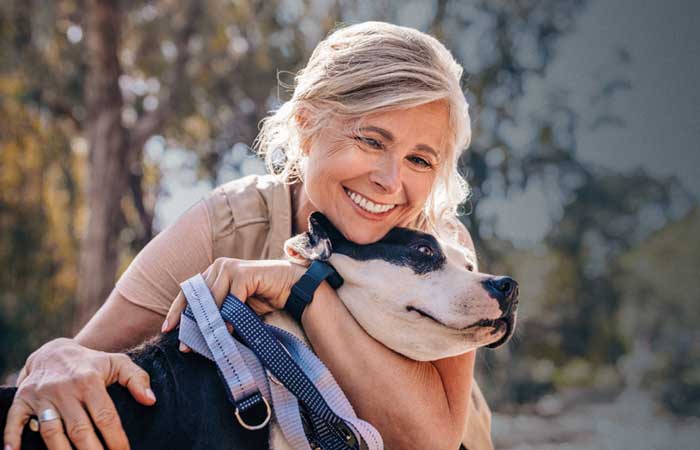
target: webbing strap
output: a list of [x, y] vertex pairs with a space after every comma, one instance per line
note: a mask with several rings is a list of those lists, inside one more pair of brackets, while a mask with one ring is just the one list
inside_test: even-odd
[[259, 400], [260, 391], [262, 387], [257, 385], [256, 379], [248, 368], [254, 368], [259, 376], [262, 371], [253, 355], [248, 355], [247, 362], [241, 354], [240, 347], [229, 333], [212, 296], [203, 278], [199, 274], [199, 278], [193, 277], [182, 283], [181, 287], [188, 302], [187, 311], [183, 318], [187, 321], [193, 321], [199, 326], [195, 327], [181, 326], [180, 336], [181, 340], [189, 331], [198, 330], [204, 341], [204, 346], [199, 343], [195, 343], [198, 353], [204, 354], [216, 363], [221, 375], [228, 387], [229, 398], [240, 411], [244, 411], [254, 406]]
[[[227, 296], [219, 314], [210, 291], [201, 275], [196, 275], [182, 284], [188, 307], [183, 314], [180, 329], [180, 339], [196, 352], [216, 362], [231, 392], [230, 400], [239, 408], [242, 402], [255, 400], [257, 390], [262, 391], [264, 396], [272, 400], [275, 416], [289, 444], [295, 449], [310, 449], [309, 440], [305, 432], [301, 414], [303, 409], [308, 415], [307, 426], [311, 428], [313, 444], [325, 450], [345, 450], [349, 448], [359, 448], [358, 441], [363, 441], [363, 449], [380, 450], [384, 447], [379, 433], [368, 423], [357, 418], [350, 404], [328, 370], [310, 349], [292, 334], [280, 329], [263, 323], [253, 311], [232, 295]], [[231, 337], [223, 324], [223, 320], [232, 324], [241, 339], [250, 349]], [[230, 340], [219, 336], [218, 330], [221, 326]], [[200, 303], [212, 303], [207, 307], [199, 307]], [[210, 316], [218, 316], [220, 324]], [[272, 383], [268, 383], [265, 368]], [[199, 309], [206, 313], [195, 313]], [[212, 304], [216, 314], [211, 311]]]
[[[383, 444], [381, 436], [371, 424], [358, 418], [347, 398], [328, 369], [311, 350], [311, 349], [291, 333], [276, 327], [266, 325], [268, 328], [289, 352], [291, 356], [304, 370], [313, 383], [318, 389], [334, 413], [343, 420], [335, 430], [328, 430], [337, 433], [338, 429], [343, 432], [342, 438], [347, 442], [352, 438], [358, 436], [365, 442], [366, 448], [373, 450], [383, 449]], [[298, 404], [295, 413], [299, 418], [299, 409]], [[343, 425], [348, 425], [350, 430], [344, 430]], [[272, 384], [274, 396], [276, 385]], [[284, 431], [284, 423], [280, 422], [283, 429]]]

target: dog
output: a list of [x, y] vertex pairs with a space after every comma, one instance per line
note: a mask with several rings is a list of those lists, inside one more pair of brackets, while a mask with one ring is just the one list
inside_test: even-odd
[[[475, 258], [468, 250], [437, 239], [432, 235], [406, 228], [394, 228], [377, 243], [359, 245], [347, 240], [321, 213], [315, 212], [309, 217], [309, 231], [291, 238], [285, 244], [285, 253], [294, 262], [307, 265], [314, 260], [323, 260], [332, 264], [345, 281], [336, 292], [350, 312], [367, 333], [391, 349], [417, 361], [429, 361], [462, 354], [480, 347], [496, 348], [507, 342], [515, 328], [519, 285], [509, 277], [498, 277], [474, 271]], [[179, 351], [177, 329], [157, 337], [126, 353], [151, 376], [151, 386], [159, 400], [154, 406], [143, 406], [134, 401], [128, 391], [119, 385], [108, 386], [107, 390], [113, 400], [133, 449], [264, 449], [285, 450], [289, 448], [276, 424], [257, 431], [245, 430], [235, 421], [225, 388], [212, 362], [196, 354], [186, 354]], [[286, 329], [305, 341], [305, 336], [299, 324], [282, 310], [265, 316], [265, 322]], [[0, 426], [4, 427], [6, 415], [17, 388], [4, 386], [0, 391]], [[25, 427], [22, 439], [22, 449], [45, 449], [41, 436]]]

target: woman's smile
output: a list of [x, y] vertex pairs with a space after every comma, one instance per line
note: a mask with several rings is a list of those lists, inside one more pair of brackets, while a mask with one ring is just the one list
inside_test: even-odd
[[397, 204], [377, 203], [362, 195], [346, 187], [343, 187], [346, 197], [354, 207], [362, 216], [372, 220], [382, 220], [394, 210]]

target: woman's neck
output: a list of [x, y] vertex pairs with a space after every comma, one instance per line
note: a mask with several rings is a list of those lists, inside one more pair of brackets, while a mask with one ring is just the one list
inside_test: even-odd
[[315, 206], [311, 202], [305, 190], [302, 182], [293, 183], [290, 188], [291, 192], [293, 220], [292, 227], [292, 235], [296, 235], [308, 231], [308, 218], [311, 213], [317, 210]]

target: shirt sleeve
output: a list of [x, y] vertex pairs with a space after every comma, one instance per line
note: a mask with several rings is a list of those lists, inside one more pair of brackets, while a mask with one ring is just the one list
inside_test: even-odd
[[167, 227], [152, 239], [138, 254], [118, 280], [115, 288], [127, 301], [165, 316], [175, 298], [180, 291], [180, 283], [194, 275], [205, 271], [213, 262], [213, 244], [211, 220], [205, 201], [200, 201], [194, 205], [174, 223]]

